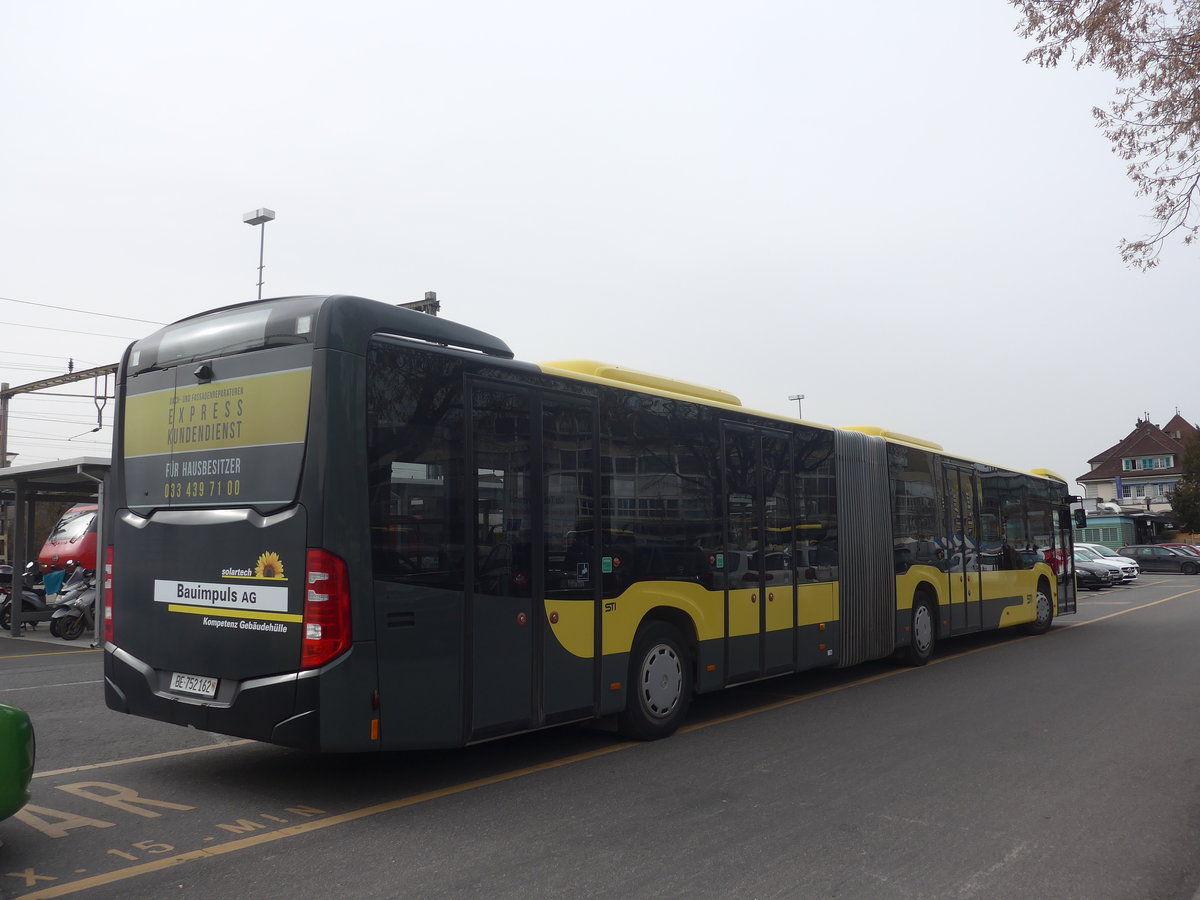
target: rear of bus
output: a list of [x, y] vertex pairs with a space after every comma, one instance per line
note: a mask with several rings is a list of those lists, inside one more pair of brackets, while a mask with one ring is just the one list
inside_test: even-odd
[[355, 459], [330, 460], [328, 451], [353, 425], [353, 406], [341, 398], [330, 415], [326, 396], [315, 388], [330, 368], [355, 370], [356, 360], [317, 347], [317, 319], [327, 298], [302, 297], [233, 306], [168, 326], [129, 348], [121, 366], [111, 502], [106, 504], [105, 692], [110, 708], [195, 728], [312, 749], [366, 749], [377, 726], [364, 653], [353, 654], [346, 556], [354, 536], [325, 522], [320, 488], [306, 488], [305, 472]]

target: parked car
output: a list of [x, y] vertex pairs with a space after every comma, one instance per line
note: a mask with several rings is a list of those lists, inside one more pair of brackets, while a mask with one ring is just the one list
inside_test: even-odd
[[1135, 575], [1140, 573], [1140, 567], [1135, 559], [1131, 557], [1119, 555], [1116, 551], [1105, 545], [1085, 542], [1079, 542], [1074, 545], [1077, 548], [1082, 548], [1094, 551], [1109, 560], [1125, 566], [1132, 566], [1138, 571]]
[[1181, 550], [1186, 553], [1200, 557], [1200, 549], [1196, 545], [1184, 543], [1176, 543], [1168, 542], [1158, 545], [1160, 546], [1169, 547], [1175, 549]]
[[1093, 545], [1075, 544], [1076, 556], [1081, 553], [1090, 560], [1117, 566], [1121, 572], [1123, 581], [1127, 582], [1135, 580], [1140, 573], [1140, 568], [1135, 560], [1131, 558], [1102, 553]]
[[1086, 588], [1092, 591], [1097, 591], [1112, 585], [1114, 576], [1113, 572], [1109, 569], [1093, 563], [1076, 559], [1075, 566], [1076, 584], [1078, 588]]
[[1089, 563], [1107, 570], [1111, 576], [1112, 584], [1120, 584], [1124, 582], [1126, 573], [1123, 567], [1115, 562], [1104, 559], [1094, 552], [1081, 548], [1075, 548], [1073, 557], [1076, 564], [1083, 563]]
[[35, 751], [34, 731], [28, 714], [16, 707], [0, 704], [0, 819], [4, 819], [16, 812], [27, 803], [30, 797], [29, 786], [33, 774]]
[[1190, 575], [1200, 573], [1200, 558], [1176, 549], [1160, 545], [1126, 545], [1119, 550], [1120, 554], [1131, 557], [1137, 561], [1143, 571], [1177, 572]]

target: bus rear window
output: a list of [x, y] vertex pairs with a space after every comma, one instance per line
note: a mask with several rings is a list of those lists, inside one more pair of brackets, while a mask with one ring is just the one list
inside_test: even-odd
[[158, 345], [158, 363], [163, 365], [198, 355], [219, 355], [261, 345], [270, 313], [270, 309], [255, 309], [248, 312], [205, 319], [192, 323], [186, 323], [166, 330]]
[[232, 307], [184, 320], [168, 326], [132, 346], [129, 356], [128, 373], [136, 374], [189, 361], [215, 358], [271, 347], [312, 342], [320, 298], [303, 297], [282, 299], [246, 308]]
[[127, 379], [123, 423], [126, 505], [142, 513], [156, 508], [253, 506], [263, 511], [284, 507], [295, 501], [307, 439], [312, 356], [310, 344], [247, 353], [214, 361], [212, 379], [197, 383], [189, 365], [147, 373]]

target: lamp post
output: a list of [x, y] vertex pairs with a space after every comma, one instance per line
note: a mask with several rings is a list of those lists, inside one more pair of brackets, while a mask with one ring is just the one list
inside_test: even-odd
[[244, 214], [243, 221], [252, 226], [262, 226], [260, 233], [260, 257], [258, 289], [258, 300], [262, 295], [265, 240], [265, 224], [275, 219], [275, 211], [265, 208], [260, 208]]
[[801, 394], [789, 395], [788, 399], [798, 403], [798, 417], [803, 419], [802, 410], [802, 402], [805, 398], [805, 395]]

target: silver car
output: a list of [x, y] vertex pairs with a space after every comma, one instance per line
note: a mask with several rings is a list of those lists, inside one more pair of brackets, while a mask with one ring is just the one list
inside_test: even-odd
[[1120, 555], [1111, 549], [1103, 545], [1088, 543], [1075, 543], [1075, 549], [1085, 551], [1089, 558], [1098, 558], [1102, 561], [1119, 565], [1122, 571], [1123, 580], [1127, 582], [1135, 580], [1140, 573], [1140, 566], [1134, 558]]

